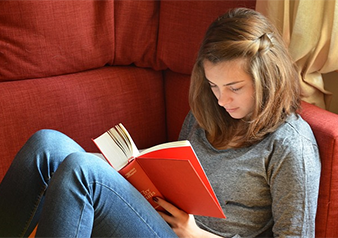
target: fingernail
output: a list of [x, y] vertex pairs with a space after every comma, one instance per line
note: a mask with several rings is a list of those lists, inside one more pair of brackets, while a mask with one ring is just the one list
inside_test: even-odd
[[159, 201], [157, 197], [153, 197], [153, 199], [152, 197], [153, 201], [157, 203]]

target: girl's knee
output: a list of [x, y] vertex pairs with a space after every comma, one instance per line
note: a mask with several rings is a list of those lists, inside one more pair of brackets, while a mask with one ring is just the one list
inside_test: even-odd
[[53, 140], [62, 140], [65, 138], [67, 138], [67, 136], [60, 132], [55, 130], [49, 129], [43, 129], [36, 132], [31, 136], [30, 140], [39, 141], [47, 142]]
[[78, 169], [82, 171], [91, 171], [104, 169], [107, 165], [108, 164], [101, 159], [93, 154], [85, 152], [75, 152], [73, 153], [72, 153], [67, 156], [62, 164], [71, 170], [76, 170]]
[[76, 152], [68, 155], [60, 165], [56, 173], [61, 180], [70, 180], [77, 179], [83, 181], [80, 183], [88, 183], [91, 181], [95, 181], [100, 180], [108, 174], [112, 174], [112, 167], [107, 163], [100, 158], [92, 154], [84, 152]]
[[53, 154], [58, 152], [59, 151], [70, 152], [68, 153], [79, 151], [84, 151], [75, 141], [66, 135], [58, 131], [50, 129], [42, 129], [33, 134], [27, 142], [32, 148], [36, 148], [41, 151], [45, 150], [48, 151]]

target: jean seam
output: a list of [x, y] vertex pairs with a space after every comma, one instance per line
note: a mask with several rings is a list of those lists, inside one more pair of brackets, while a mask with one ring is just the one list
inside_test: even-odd
[[37, 209], [46, 190], [46, 186], [43, 186], [43, 187], [37, 198], [35, 203], [34, 204], [32, 211], [27, 221], [21, 234], [20, 233], [20, 237], [23, 237], [26, 233], [32, 221], [34, 216], [35, 216]]
[[[81, 214], [79, 220], [76, 233], [75, 236], [75, 237], [79, 237], [79, 235], [80, 225], [83, 217], [84, 211], [86, 204], [85, 202], [81, 210]], [[90, 197], [88, 194], [86, 196], [87, 198]]]

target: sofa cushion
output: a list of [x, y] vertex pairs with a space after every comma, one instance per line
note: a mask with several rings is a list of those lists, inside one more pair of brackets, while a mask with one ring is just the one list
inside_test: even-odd
[[104, 66], [105, 64], [112, 63], [114, 52], [114, 19], [111, 14], [114, 10], [114, 1], [40, 1], [30, 0], [24, 1], [18, 0], [5, 0], [0, 2], [0, 60], [1, 64], [0, 71], [0, 80], [21, 79], [43, 77], [75, 72]]
[[144, 0], [140, 1], [130, 0], [124, 0], [122, 1], [115, 1], [115, 11], [114, 15], [115, 21], [115, 32], [116, 40], [114, 65], [125, 65], [134, 64], [140, 67], [148, 67], [158, 69], [164, 68], [160, 65], [157, 65], [156, 57], [158, 22], [160, 1], [154, 1]]
[[19, 0], [2, 0], [0, 4], [0, 62], [5, 62], [0, 69], [0, 81], [52, 76], [78, 72], [108, 65], [129, 65], [134, 64], [141, 67], [160, 69], [166, 68], [156, 60], [158, 22], [160, 1], [139, 1], [130, 0], [116, 1], [98, 1], [94, 0], [82, 1], [59, 1], [49, 0], [41, 1], [29, 0], [25, 1]]
[[3, 177], [15, 155], [19, 149], [30, 136], [39, 129], [57, 129], [73, 138], [88, 151], [99, 152], [91, 140], [121, 121], [131, 134], [139, 148], [144, 148], [166, 141], [164, 90], [162, 73], [152, 70], [133, 67], [105, 67], [100, 69], [70, 75], [58, 76], [50, 78], [2, 82], [0, 89], [0, 120], [3, 126], [0, 127], [0, 148], [5, 148], [0, 151], [0, 182]]
[[202, 1], [198, 0], [176, 1], [165, 0], [161, 1], [160, 14], [160, 23], [158, 41], [158, 60], [167, 67], [173, 71], [185, 74], [190, 74], [197, 55], [200, 44], [209, 25], [220, 15], [224, 14], [228, 9], [236, 7], [243, 7], [254, 8], [256, 1], [251, 0], [243, 1], [224, 1], [214, 0]]

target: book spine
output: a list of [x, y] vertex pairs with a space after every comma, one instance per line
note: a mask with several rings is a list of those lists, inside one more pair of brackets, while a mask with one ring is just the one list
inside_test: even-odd
[[162, 195], [149, 178], [141, 167], [137, 162], [138, 161], [134, 159], [124, 167], [118, 171], [121, 175], [133, 185], [146, 199], [156, 210], [163, 210], [158, 204], [154, 202], [152, 198], [155, 197], [163, 197]]

